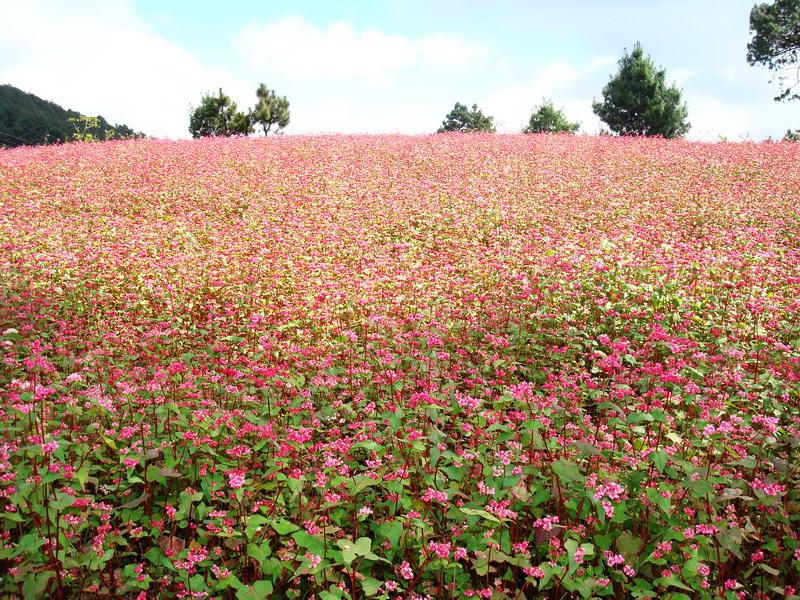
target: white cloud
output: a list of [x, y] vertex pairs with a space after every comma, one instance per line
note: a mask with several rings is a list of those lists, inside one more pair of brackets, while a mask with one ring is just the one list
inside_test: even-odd
[[562, 108], [569, 119], [581, 121], [583, 131], [594, 132], [598, 130], [598, 121], [591, 111], [591, 99], [576, 96], [575, 85], [600, 65], [609, 64], [602, 58], [593, 60], [586, 66], [580, 69], [559, 61], [550, 64], [540, 70], [526, 83], [513, 85], [501, 88], [488, 95], [481, 107], [485, 107], [485, 112], [494, 116], [499, 132], [519, 132], [526, 124], [534, 107], [540, 104], [543, 98], [551, 99], [557, 107]]
[[388, 81], [395, 72], [412, 67], [430, 67], [443, 69], [473, 66], [489, 52], [483, 43], [469, 42], [458, 36], [446, 34], [433, 34], [414, 38], [388, 34], [373, 28], [356, 29], [347, 22], [338, 22], [322, 27], [297, 16], [289, 16], [267, 24], [250, 23], [234, 37], [233, 44], [252, 69], [268, 69], [296, 77], [359, 78]]
[[667, 84], [670, 85], [674, 82], [679, 88], [683, 87], [696, 73], [694, 70], [686, 68], [677, 68], [666, 73]]
[[0, 82], [10, 84], [86, 114], [101, 114], [111, 122], [123, 123], [154, 136], [187, 137], [189, 106], [198, 102], [204, 92], [213, 91], [221, 85], [235, 100], [247, 102], [253, 93], [253, 85], [232, 76], [223, 70], [204, 65], [196, 56], [162, 37], [150, 32], [148, 26], [136, 16], [131, 2], [59, 2], [34, 1], [9, 3], [4, 7], [6, 23], [16, 23], [18, 27], [6, 27], [0, 40]]
[[774, 138], [781, 138], [788, 128], [795, 128], [800, 125], [800, 109], [788, 103], [779, 103], [765, 104], [765, 102], [734, 104], [704, 93], [686, 93], [685, 98], [689, 111], [689, 120], [692, 126], [687, 137], [700, 140], [714, 140], [722, 136], [732, 141], [749, 139], [760, 140], [770, 135]]
[[595, 70], [600, 69], [608, 65], [612, 64], [616, 62], [613, 58], [605, 56], [601, 56], [594, 59], [588, 64], [587, 69], [590, 70]]

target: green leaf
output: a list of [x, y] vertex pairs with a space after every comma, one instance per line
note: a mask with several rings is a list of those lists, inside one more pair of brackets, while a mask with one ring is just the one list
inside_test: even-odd
[[268, 542], [264, 542], [260, 544], [249, 543], [247, 547], [247, 552], [248, 556], [256, 560], [260, 564], [264, 562], [271, 554], [271, 549]]
[[336, 543], [342, 550], [343, 562], [348, 565], [352, 563], [356, 556], [355, 545], [351, 540], [343, 539], [339, 539]]
[[760, 562], [759, 566], [763, 571], [771, 575], [776, 576], [780, 575], [780, 571], [766, 564]]
[[714, 488], [710, 482], [704, 479], [692, 480], [688, 479], [684, 481], [684, 486], [691, 490], [694, 496], [702, 498], [709, 494], [714, 495]]
[[89, 477], [89, 468], [88, 464], [83, 464], [79, 470], [75, 472], [75, 477], [83, 491], [85, 489], [85, 485]]
[[265, 580], [258, 580], [252, 586], [242, 585], [237, 591], [236, 596], [237, 600], [263, 600], [270, 597], [273, 591], [273, 585], [271, 581]]
[[72, 505], [75, 500], [74, 496], [60, 492], [56, 492], [56, 501], [51, 502], [50, 507], [55, 510], [60, 512]]
[[304, 548], [310, 552], [321, 557], [325, 557], [325, 545], [323, 541], [316, 537], [309, 534], [305, 530], [300, 530], [293, 533], [292, 536], [295, 541], [300, 547]]
[[390, 522], [381, 523], [377, 528], [377, 533], [381, 536], [385, 537], [391, 544], [394, 549], [396, 549], [403, 530], [403, 524], [397, 521], [388, 521]]
[[501, 522], [500, 519], [484, 510], [476, 509], [464, 508], [459, 509], [465, 514], [472, 516], [479, 516], [488, 520], [492, 522], [499, 523]]
[[670, 513], [671, 500], [661, 495], [661, 493], [657, 490], [649, 487], [646, 491], [647, 496], [650, 501], [661, 509], [665, 513]]
[[50, 580], [55, 574], [53, 571], [44, 571], [37, 573], [28, 573], [25, 578], [23, 585], [23, 595], [26, 600], [35, 600], [43, 597], [43, 593], [47, 587]]
[[356, 540], [355, 544], [355, 548], [356, 554], [360, 556], [364, 556], [371, 552], [371, 544], [372, 540], [367, 537], [361, 537]]
[[270, 521], [270, 526], [280, 535], [287, 535], [300, 529], [300, 528], [284, 518], [274, 519], [275, 520]]
[[376, 485], [378, 481], [366, 476], [358, 475], [351, 479], [348, 487], [350, 495], [354, 496], [356, 495], [368, 487]]
[[25, 535], [21, 538], [13, 555], [11, 556], [17, 556], [21, 554], [26, 554], [31, 553], [36, 550], [44, 544], [44, 540], [37, 533], [33, 532]]
[[670, 586], [689, 591], [693, 591], [691, 587], [687, 586], [673, 575], [668, 577], [662, 577], [654, 580], [653, 583], [656, 585], [661, 585], [665, 587], [670, 587]]
[[654, 422], [654, 417], [650, 413], [642, 412], [633, 412], [628, 415], [626, 422], [628, 424], [636, 424]]
[[623, 532], [617, 537], [616, 544], [617, 548], [622, 555], [629, 561], [637, 556], [644, 547], [644, 543], [642, 539], [628, 532]]
[[665, 451], [658, 450], [650, 453], [650, 458], [657, 469], [661, 473], [663, 473], [669, 458]]
[[373, 596], [377, 594], [383, 584], [380, 580], [369, 577], [365, 577], [361, 581], [361, 585], [365, 595], [369, 596]]
[[245, 530], [245, 534], [248, 539], [252, 539], [260, 527], [270, 521], [267, 518], [257, 514], [250, 516], [247, 520], [247, 524]]
[[585, 478], [581, 473], [577, 464], [563, 460], [557, 460], [552, 463], [553, 472], [563, 481], [567, 481], [582, 482]]

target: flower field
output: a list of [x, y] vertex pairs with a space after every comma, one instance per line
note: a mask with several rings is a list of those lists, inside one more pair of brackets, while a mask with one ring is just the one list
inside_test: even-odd
[[16, 598], [603, 598], [800, 598], [800, 145], [785, 143], [704, 144], [681, 141], [563, 136], [436, 135], [108, 142], [0, 151], [0, 596]]

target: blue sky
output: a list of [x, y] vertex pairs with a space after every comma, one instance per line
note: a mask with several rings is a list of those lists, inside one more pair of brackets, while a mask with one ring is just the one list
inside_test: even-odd
[[387, 0], [351, 2], [286, 0], [231, 2], [132, 0], [0, 0], [6, 22], [18, 24], [0, 38], [0, 83], [9, 83], [85, 113], [96, 113], [160, 137], [187, 137], [188, 113], [205, 92], [223, 87], [243, 108], [251, 104], [259, 81], [290, 99], [292, 118], [286, 133], [348, 132], [433, 132], [455, 102], [476, 103], [495, 118], [500, 132], [518, 131], [543, 97], [550, 98], [589, 133], [596, 133], [601, 124], [592, 113], [590, 104], [616, 69], [619, 57], [637, 41], [683, 90], [692, 125], [689, 137], [708, 140], [780, 137], [788, 127], [800, 128], [800, 103], [774, 103], [779, 87], [769, 83], [769, 71], [747, 65], [745, 58], [751, 0], [640, 1], [602, 0], [521, 1]]

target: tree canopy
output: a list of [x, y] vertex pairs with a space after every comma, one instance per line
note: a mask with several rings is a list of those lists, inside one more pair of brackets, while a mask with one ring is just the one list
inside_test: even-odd
[[190, 118], [189, 131], [193, 137], [247, 135], [253, 131], [252, 123], [249, 115], [238, 111], [236, 103], [219, 88], [217, 95], [204, 95], [199, 106], [192, 111]]
[[800, 28], [800, 0], [775, 0], [772, 4], [766, 3], [758, 4], [753, 7], [750, 14], [750, 30], [753, 35], [747, 47], [747, 60], [750, 65], [762, 65], [775, 72], [782, 88], [775, 101], [800, 99]]
[[453, 109], [446, 116], [441, 126], [436, 133], [456, 131], [473, 132], [489, 132], [493, 133], [495, 129], [493, 117], [484, 115], [475, 103], [470, 110], [466, 105], [456, 102]]
[[562, 111], [556, 108], [550, 100], [543, 99], [542, 104], [532, 112], [528, 125], [523, 129], [523, 133], [551, 133], [562, 132], [575, 133], [580, 127], [580, 122], [570, 122]]
[[267, 88], [262, 82], [256, 91], [257, 103], [250, 113], [253, 123], [261, 126], [265, 135], [269, 133], [274, 125], [276, 132], [288, 125], [290, 118], [289, 103], [286, 97], [278, 97], [274, 91]]
[[593, 110], [609, 127], [615, 133], [622, 135], [659, 135], [667, 138], [671, 138], [684, 135], [689, 129], [688, 110], [681, 97], [681, 92], [675, 85], [667, 86], [665, 82], [665, 70], [657, 69], [651, 58], [645, 55], [638, 41], [630, 55], [626, 52], [619, 62], [619, 70], [602, 89], [603, 102], [593, 101]]

